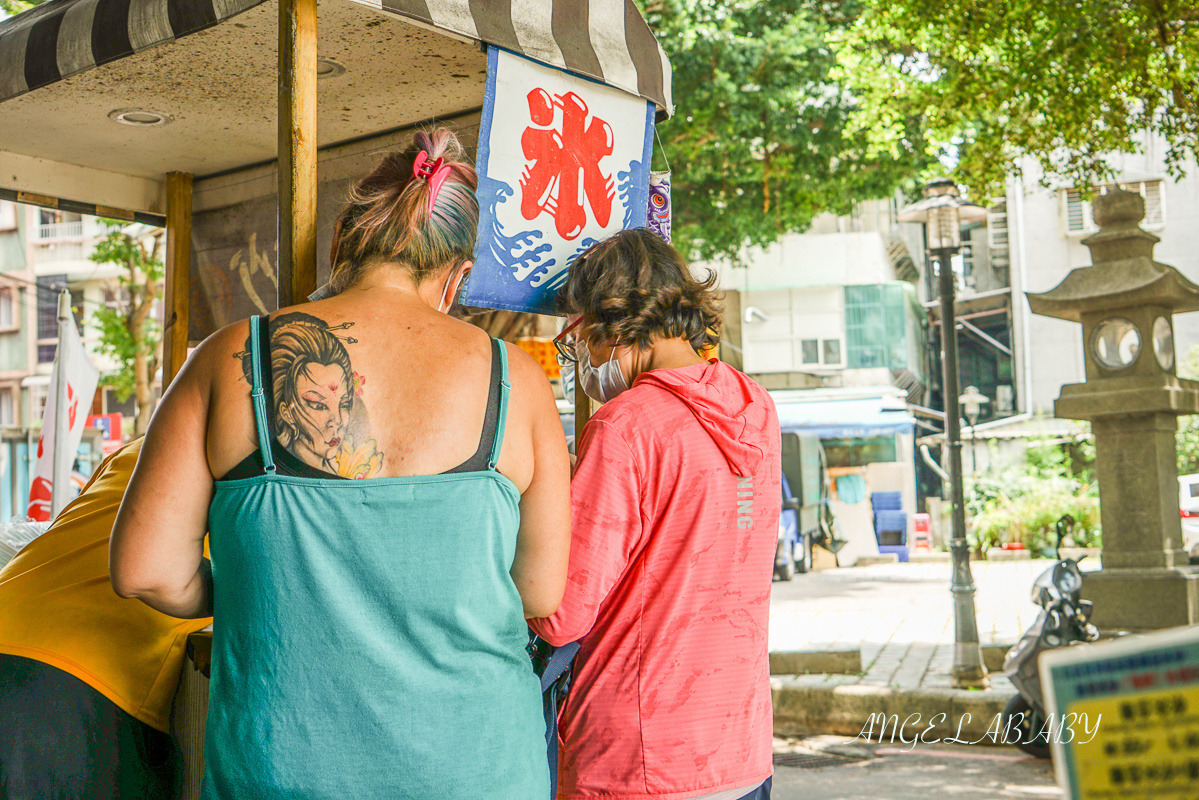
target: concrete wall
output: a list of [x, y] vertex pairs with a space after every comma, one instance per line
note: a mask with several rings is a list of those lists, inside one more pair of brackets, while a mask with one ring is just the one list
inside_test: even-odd
[[[751, 290], [741, 293], [741, 334], [743, 353], [743, 368], [748, 374], [764, 373], [824, 371], [845, 368], [846, 358], [844, 292], [841, 286], [789, 289]], [[816, 361], [805, 361], [802, 347], [804, 342], [817, 342]], [[822, 352], [827, 342], [832, 355], [840, 355], [834, 362], [824, 358]]]
[[[1083, 381], [1084, 371], [1081, 327], [1075, 324], [1030, 314], [1022, 292], [1044, 292], [1056, 286], [1072, 268], [1090, 265], [1090, 251], [1081, 243], [1082, 236], [1067, 235], [1064, 217], [1063, 189], [1038, 186], [1035, 172], [1027, 172], [1024, 181], [1011, 183], [1007, 195], [1011, 242], [1016, 378], [1019, 386], [1031, 387], [1017, 400], [1020, 410], [1053, 414], [1053, 403], [1064, 384]], [[1199, 165], [1189, 164], [1189, 176], [1178, 181], [1165, 180], [1165, 228], [1152, 231], [1163, 240], [1155, 250], [1156, 260], [1176, 267], [1191, 280], [1199, 283]], [[1161, 143], [1150, 143], [1145, 153], [1112, 156], [1120, 180], [1142, 180], [1165, 177]], [[1188, 348], [1199, 343], [1199, 312], [1177, 316], [1175, 324], [1175, 343], [1179, 361], [1185, 360]]]
[[726, 262], [697, 265], [701, 268], [710, 265], [720, 276], [719, 288], [731, 290], [769, 290], [838, 285], [883, 283], [896, 280], [895, 271], [888, 255], [883, 234], [876, 232], [792, 233], [769, 247], [748, 249], [736, 266]]

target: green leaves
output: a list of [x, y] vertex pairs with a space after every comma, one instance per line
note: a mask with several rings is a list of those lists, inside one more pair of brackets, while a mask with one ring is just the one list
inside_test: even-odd
[[116, 264], [123, 268], [116, 279], [115, 302], [94, 312], [92, 321], [100, 333], [96, 350], [118, 366], [103, 376], [103, 381], [115, 391], [122, 402], [135, 393], [141, 398], [149, 395], [149, 385], [157, 368], [161, 332], [156, 317], [152, 312], [155, 302], [161, 298], [164, 266], [159, 254], [161, 236], [137, 237], [125, 231], [125, 223], [114, 220], [102, 220], [110, 227], [107, 235], [98, 242], [90, 259], [99, 264]]
[[23, 0], [0, 0], [0, 18], [12, 16], [15, 16], [30, 8], [43, 2], [45, 0], [31, 0], [27, 2], [23, 2]]
[[[1199, 416], [1183, 416], [1178, 418], [1178, 428], [1176, 432], [1176, 447], [1177, 471], [1179, 475], [1199, 474]], [[1199, 378], [1199, 345], [1193, 345], [1188, 351], [1186, 359], [1178, 364], [1178, 377], [1193, 379]]]
[[735, 255], [744, 245], [772, 243], [785, 233], [806, 228], [819, 212], [849, 212], [855, 200], [888, 196], [932, 161], [917, 128], [906, 118], [895, 117], [890, 135], [880, 140], [871, 128], [852, 124], [851, 114], [858, 101], [837, 75], [836, 42], [858, 13], [860, 3], [781, 0], [643, 0], [646, 17], [672, 62], [676, 116], [658, 127], [673, 174], [673, 230], [676, 246], [687, 255], [700, 258]]
[[1167, 170], [1176, 177], [1199, 150], [1199, 104], [1196, 93], [1199, 64], [1199, 10], [1192, 0], [1077, 0], [1067, 3], [1018, 0], [997, 3], [978, 0], [869, 0], [865, 13], [851, 28], [839, 56], [851, 89], [864, 100], [854, 111], [855, 124], [893, 137], [891, 121], [894, 116], [919, 118], [930, 139], [948, 144], [954, 177], [980, 198], [999, 194], [1008, 175], [1021, 173], [1023, 158], [1032, 160], [1038, 179], [1087, 186], [1111, 176], [1108, 153], [1145, 149], [1145, 132], [1165, 138]]

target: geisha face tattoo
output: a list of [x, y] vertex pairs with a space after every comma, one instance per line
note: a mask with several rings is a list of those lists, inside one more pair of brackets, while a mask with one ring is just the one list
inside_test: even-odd
[[293, 442], [293, 453], [307, 463], [331, 471], [336, 471], [333, 465], [346, 433], [353, 405], [352, 383], [337, 364], [310, 363], [303, 367], [298, 374], [294, 393], [298, 400], [280, 408], [283, 419], [294, 426], [297, 432]]
[[[283, 448], [309, 466], [347, 478], [366, 478], [374, 476], [382, 467], [383, 457], [370, 434], [368, 417], [361, 398], [366, 378], [353, 371], [346, 345], [356, 343], [355, 338], [336, 334], [353, 326], [352, 321], [333, 326], [309, 314], [294, 312], [271, 319], [270, 363], [271, 401], [276, 439]], [[244, 376], [251, 383], [250, 341], [245, 352], [236, 355], [242, 359]]]

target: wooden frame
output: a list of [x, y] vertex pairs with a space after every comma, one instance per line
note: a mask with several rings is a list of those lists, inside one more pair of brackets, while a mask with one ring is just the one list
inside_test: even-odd
[[317, 0], [279, 0], [278, 174], [279, 178], [278, 304], [281, 308], [305, 301], [316, 288], [317, 162]]
[[167, 177], [166, 268], [164, 300], [165, 305], [163, 339], [163, 389], [170, 384], [181, 368], [187, 356], [190, 322], [192, 183], [192, 176], [186, 173], [172, 172]]

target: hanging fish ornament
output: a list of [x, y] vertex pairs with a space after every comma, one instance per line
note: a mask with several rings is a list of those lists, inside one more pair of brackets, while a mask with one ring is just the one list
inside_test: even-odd
[[670, 170], [650, 172], [649, 201], [647, 220], [647, 227], [666, 241], [671, 242], [671, 174]]

